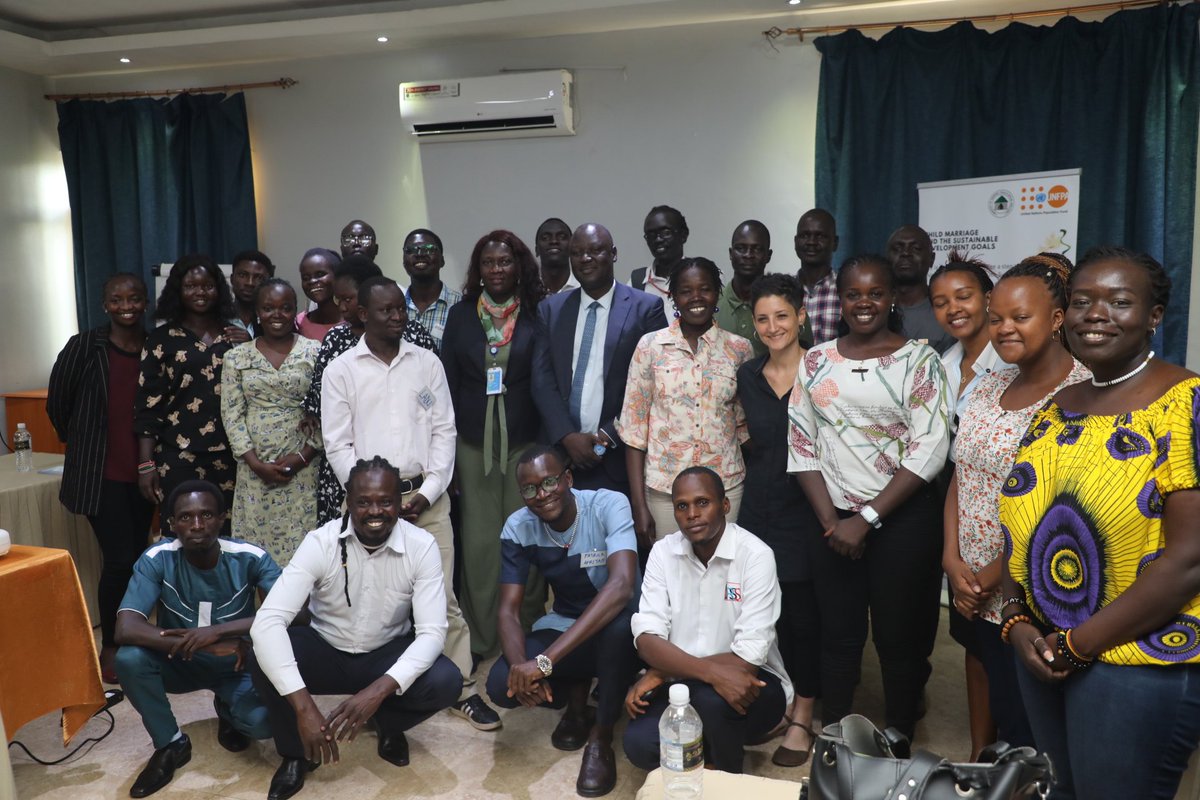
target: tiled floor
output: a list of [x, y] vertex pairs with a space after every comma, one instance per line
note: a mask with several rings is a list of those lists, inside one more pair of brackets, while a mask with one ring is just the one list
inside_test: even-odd
[[[522, 800], [575, 797], [574, 786], [580, 755], [552, 749], [548, 738], [560, 712], [538, 709], [502, 712], [505, 728], [495, 733], [480, 732], [445, 712], [410, 731], [411, 766], [399, 769], [377, 758], [373, 734], [344, 748], [341, 764], [323, 767], [311, 775], [299, 798], [371, 800], [375, 798], [512, 798]], [[135, 711], [126, 701], [115, 708], [116, 727], [112, 735], [70, 763], [54, 767], [38, 766], [14, 749], [12, 759], [18, 795], [22, 800], [83, 800], [124, 798], [152, 749]], [[215, 741], [216, 726], [209, 692], [175, 696], [173, 704], [182, 728], [193, 740], [193, 759], [157, 797], [173, 800], [209, 800], [213, 797], [263, 800], [278, 760], [268, 740], [238, 755], [225, 752]], [[929, 714], [918, 729], [921, 745], [954, 759], [968, 755], [961, 650], [947, 636], [943, 619], [929, 691]], [[22, 728], [16, 736], [42, 758], [53, 759], [63, 755], [56, 715], [48, 715]], [[858, 704], [865, 713], [878, 719], [881, 703], [877, 663], [869, 646]], [[773, 766], [769, 761], [775, 742], [752, 749], [745, 765], [749, 773], [797, 781], [808, 768], [789, 770]], [[611, 800], [630, 800], [643, 782], [646, 774], [625, 762], [618, 745], [619, 782]], [[107, 724], [93, 720], [83, 736], [101, 732]], [[322, 698], [321, 705], [333, 706], [337, 698]]]

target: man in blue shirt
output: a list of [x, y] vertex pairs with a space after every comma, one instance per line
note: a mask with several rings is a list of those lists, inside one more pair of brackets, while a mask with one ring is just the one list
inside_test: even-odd
[[[222, 492], [207, 481], [186, 481], [175, 488], [164, 507], [173, 536], [147, 549], [135, 564], [133, 575], [117, 615], [115, 637], [119, 646], [115, 668], [126, 694], [140, 715], [156, 749], [129, 791], [132, 798], [146, 797], [169, 784], [176, 769], [191, 760], [191, 742], [179, 729], [166, 695], [205, 689], [214, 691], [219, 743], [232, 753], [247, 749], [251, 740], [269, 737], [266, 709], [253, 687], [250, 674], [242, 670], [244, 656], [249, 650], [248, 634], [255, 612], [254, 592], [267, 593], [281, 572], [267, 551], [247, 542], [218, 538], [227, 515]], [[147, 621], [151, 612], [157, 610], [156, 625]]]
[[[576, 790], [584, 797], [599, 797], [613, 790], [616, 782], [615, 756], [611, 745], [613, 728], [637, 666], [629, 619], [636, 608], [638, 582], [637, 545], [629, 502], [623, 495], [609, 490], [573, 490], [573, 477], [564, 455], [554, 446], [535, 445], [524, 453], [518, 463], [516, 477], [526, 507], [511, 515], [502, 530], [499, 624], [502, 653], [489, 674], [486, 688], [493, 702], [502, 707], [549, 705], [567, 709], [550, 740], [560, 750], [584, 749]], [[520, 611], [530, 567], [536, 567], [553, 590], [554, 607], [526, 633], [520, 622]], [[586, 701], [592, 678], [597, 678], [598, 705], [593, 722]]]

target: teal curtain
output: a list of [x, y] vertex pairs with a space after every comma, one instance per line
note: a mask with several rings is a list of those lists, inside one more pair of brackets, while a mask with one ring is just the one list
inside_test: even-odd
[[67, 177], [73, 232], [77, 310], [80, 330], [103, 323], [102, 286], [113, 272], [128, 271], [142, 274], [152, 288], [150, 265], [174, 261], [186, 253], [205, 253], [226, 264], [238, 250], [257, 248], [257, 229], [249, 137], [244, 95], [234, 94], [181, 95], [169, 100], [144, 98], [111, 102], [75, 100], [58, 104], [60, 143]]
[[1160, 259], [1173, 279], [1172, 301], [1160, 334], [1165, 357], [1182, 364], [1185, 355], [1192, 248], [1200, 78], [1197, 45], [1200, 3], [1122, 11], [1090, 24], [1067, 16], [1050, 28], [1014, 23], [992, 34], [964, 22], [936, 33], [899, 28], [874, 41], [854, 30], [815, 41], [822, 56], [817, 118], [815, 184], [817, 205], [834, 213], [841, 241], [838, 260], [856, 252], [881, 251], [892, 229], [918, 219], [917, 183], [922, 182], [1082, 167], [1078, 245], [1074, 257], [1097, 244], [1122, 244]]

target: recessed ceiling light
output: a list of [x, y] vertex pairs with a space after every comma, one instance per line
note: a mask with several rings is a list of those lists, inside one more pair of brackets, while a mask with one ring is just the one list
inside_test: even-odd
[[122, 57], [119, 59], [120, 63], [127, 64], [131, 62], [131, 60], [127, 57]]
[[386, 36], [382, 36], [382, 35], [377, 37], [377, 42], [382, 43], [387, 43], [390, 39]]
[[801, 4], [802, 0], [788, 0], [788, 4], [791, 5], [797, 5]]

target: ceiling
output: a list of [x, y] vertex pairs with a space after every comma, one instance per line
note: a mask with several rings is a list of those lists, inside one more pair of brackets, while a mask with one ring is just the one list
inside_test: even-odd
[[795, 7], [782, 0], [360, 0], [340, 3], [323, 0], [52, 0], [0, 0], [0, 66], [49, 77], [168, 69], [176, 67], [298, 59], [499, 38], [510, 39], [734, 21], [756, 22], [761, 28], [932, 19], [959, 15], [1001, 13], [1063, 6], [1064, 1], [1026, 0], [807, 0]]

